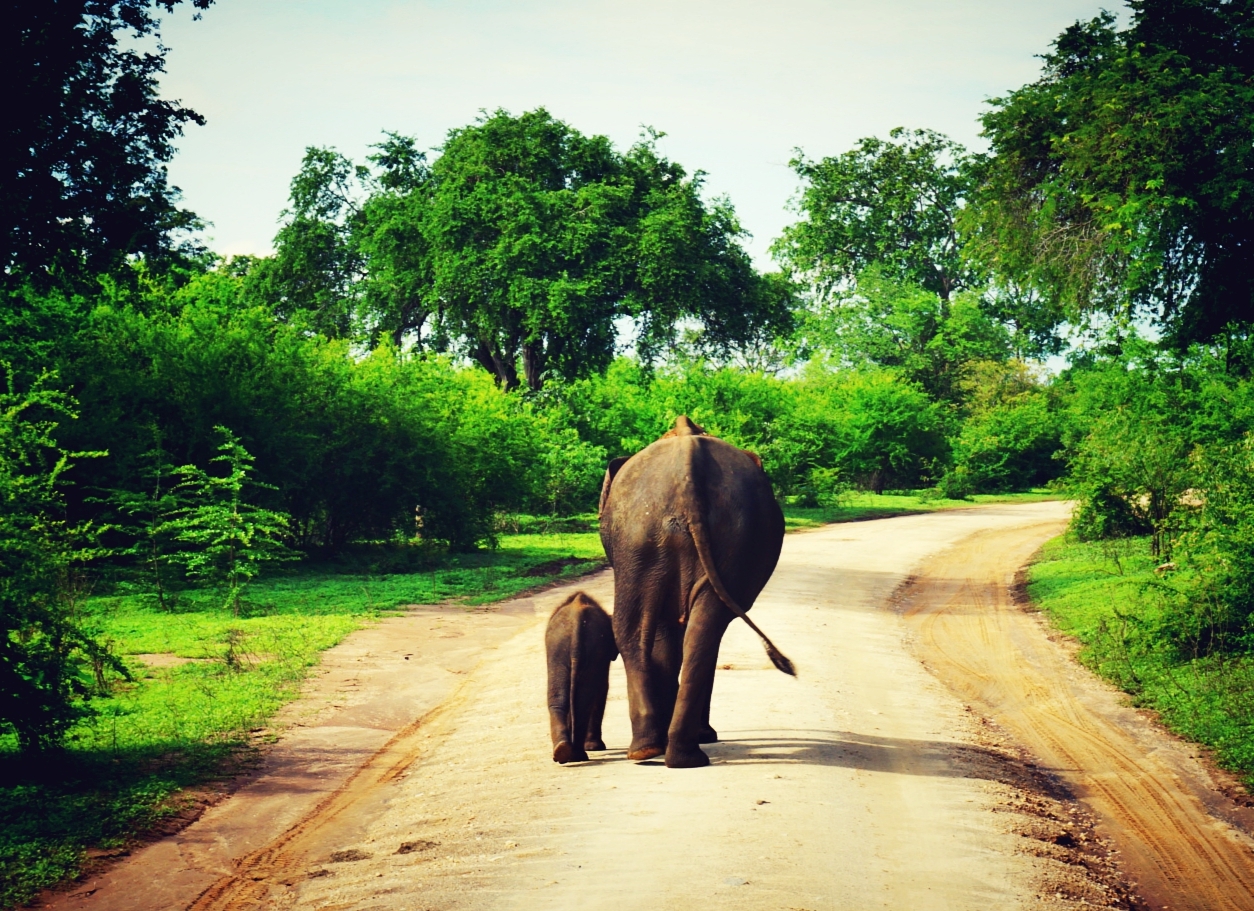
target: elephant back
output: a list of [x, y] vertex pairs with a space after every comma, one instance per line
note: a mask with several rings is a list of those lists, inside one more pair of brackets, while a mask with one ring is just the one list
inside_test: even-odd
[[602, 535], [612, 562], [620, 555], [663, 549], [692, 550], [691, 528], [703, 528], [720, 575], [732, 593], [750, 604], [772, 574], [782, 546], [784, 519], [766, 474], [755, 456], [711, 435], [686, 433], [663, 437], [621, 465], [603, 496]]

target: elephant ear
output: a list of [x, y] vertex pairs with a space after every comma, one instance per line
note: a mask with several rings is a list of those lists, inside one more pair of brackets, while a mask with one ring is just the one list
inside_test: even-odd
[[759, 469], [763, 469], [763, 464], [761, 458], [754, 452], [746, 450], [742, 450], [745, 454], [749, 456]]
[[624, 464], [628, 461], [630, 457], [619, 457], [611, 460], [608, 464], [604, 479], [598, 507], [598, 519], [603, 512], [609, 494], [613, 479]]

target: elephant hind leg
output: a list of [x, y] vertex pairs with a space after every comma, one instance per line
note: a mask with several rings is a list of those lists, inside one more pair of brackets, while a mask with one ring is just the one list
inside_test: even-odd
[[678, 697], [679, 679], [683, 657], [684, 629], [675, 622], [660, 624], [649, 659], [649, 687], [654, 708], [654, 722], [662, 733], [659, 741], [632, 751], [628, 758], [638, 761], [670, 753], [668, 729], [672, 726]]
[[666, 765], [672, 768], [694, 768], [708, 765], [710, 760], [698, 744], [717, 740], [717, 736], [709, 724], [709, 710], [719, 649], [723, 635], [733, 615], [708, 588], [697, 599], [693, 606], [683, 645], [683, 670], [673, 717], [668, 734]]
[[592, 691], [592, 703], [584, 737], [584, 749], [588, 751], [602, 751], [607, 749], [602, 737], [602, 729], [604, 713], [608, 694], [608, 669], [603, 679], [590, 680], [589, 687]]
[[712, 684], [704, 695], [700, 717], [698, 737], [698, 743], [707, 744], [719, 742], [718, 734], [709, 722], [712, 696]]
[[657, 626], [647, 648], [638, 646], [631, 640], [629, 630], [619, 637], [622, 658], [627, 678], [629, 712], [632, 726], [632, 740], [628, 753], [628, 760], [641, 761], [662, 755], [667, 749], [667, 732], [673, 716], [682, 651], [682, 629], [675, 623]]

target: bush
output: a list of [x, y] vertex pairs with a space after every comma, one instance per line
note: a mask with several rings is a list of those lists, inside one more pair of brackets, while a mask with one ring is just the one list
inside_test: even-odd
[[544, 438], [539, 464], [542, 472], [542, 486], [538, 493], [543, 493], [543, 502], [534, 504], [554, 515], [568, 515], [596, 508], [607, 463], [605, 449], [581, 440], [574, 428], [551, 428]]
[[1074, 528], [1083, 540], [1150, 534], [1152, 554], [1169, 558], [1185, 492], [1196, 483], [1188, 456], [1200, 437], [1190, 420], [1196, 401], [1196, 390], [1189, 388], [1180, 374], [1163, 370], [1160, 364], [1118, 361], [1074, 374], [1068, 407], [1063, 417], [1063, 435], [1071, 485], [1080, 503], [1074, 517]]
[[72, 400], [47, 388], [47, 376], [27, 393], [17, 393], [10, 378], [8, 391], [0, 395], [0, 733], [15, 733], [23, 751], [42, 751], [56, 744], [74, 721], [86, 712], [81, 700], [92, 693], [92, 683], [102, 684], [105, 667], [124, 674], [124, 666], [82, 628], [77, 612], [82, 595], [75, 569], [95, 554], [82, 543], [90, 536], [90, 527], [68, 523], [58, 517], [63, 511], [60, 490], [72, 456], [57, 447], [51, 435], [59, 419], [74, 417]]
[[1026, 393], [974, 415], [963, 424], [953, 444], [953, 466], [942, 482], [954, 491], [964, 490], [963, 495], [1028, 489], [1046, 483], [1059, 475], [1062, 467], [1053, 457], [1061, 446], [1059, 422], [1043, 392]]
[[1231, 445], [1216, 445], [1195, 451], [1191, 460], [1195, 476], [1204, 479], [1203, 486], [1191, 494], [1199, 502], [1180, 537], [1176, 562], [1189, 573], [1183, 608], [1173, 615], [1173, 639], [1185, 651], [1195, 654], [1254, 650], [1254, 434], [1248, 434], [1241, 440]]
[[100, 513], [88, 500], [91, 491], [142, 491], [155, 427], [171, 463], [206, 467], [216, 454], [217, 426], [229, 427], [255, 460], [259, 507], [291, 516], [292, 542], [302, 549], [339, 550], [352, 541], [422, 537], [464, 549], [491, 537], [494, 512], [566, 503], [588, 497], [587, 463], [595, 451], [582, 454], [582, 479], [559, 481], [553, 490], [544, 468], [548, 432], [541, 414], [520, 396], [501, 393], [481, 371], [457, 368], [448, 359], [404, 354], [385, 347], [363, 356], [342, 342], [328, 340], [277, 320], [267, 308], [249, 304], [241, 283], [212, 272], [156, 304], [97, 307], [69, 349], [69, 377], [84, 404], [85, 419], [59, 431], [67, 448], [107, 447], [112, 455], [80, 473], [74, 508], [82, 517]]
[[977, 488], [970, 469], [966, 465], [958, 464], [952, 466], [944, 473], [937, 486], [937, 493], [944, 498], [956, 500], [964, 500], [968, 498], [975, 492]]
[[853, 486], [847, 479], [840, 468], [812, 468], [808, 474], [804, 492], [796, 504], [802, 506], [813, 506], [833, 508], [845, 505], [853, 491]]
[[189, 464], [174, 470], [184, 504], [166, 524], [176, 544], [183, 545], [173, 556], [190, 578], [216, 584], [225, 594], [225, 604], [235, 616], [239, 616], [245, 588], [258, 574], [264, 564], [298, 558], [282, 543], [290, 524], [287, 515], [257, 507], [244, 499], [245, 486], [250, 485], [253, 459], [228, 428], [218, 427], [223, 442], [218, 447], [219, 455], [210, 460], [226, 468], [224, 472], [210, 473]]
[[573, 383], [563, 394], [551, 393], [548, 408], [556, 423], [574, 427], [583, 439], [603, 448], [609, 457], [634, 454], [670, 429], [676, 416], [684, 413], [710, 433], [760, 456], [779, 496], [800, 497], [804, 502], [837, 501], [844, 489], [857, 485], [879, 490], [889, 487], [911, 487], [934, 476], [947, 454], [941, 409], [917, 386], [892, 371], [833, 371], [814, 363], [799, 379], [785, 380], [765, 374], [693, 361], [681, 363], [649, 375], [632, 360], [618, 359], [605, 376]]
[[931, 481], [948, 454], [941, 410], [920, 388], [891, 371], [851, 371], [832, 373], [811, 369], [795, 390], [798, 400], [790, 426], [782, 430], [780, 437], [811, 445], [797, 447], [813, 467], [839, 467], [845, 476], [860, 487], [880, 493], [887, 489], [918, 487]]

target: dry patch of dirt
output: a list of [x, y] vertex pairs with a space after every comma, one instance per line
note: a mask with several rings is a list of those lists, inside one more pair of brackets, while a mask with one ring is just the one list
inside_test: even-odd
[[980, 726], [977, 737], [980, 749], [968, 751], [968, 762], [980, 769], [983, 777], [990, 778], [995, 812], [1001, 813], [1007, 830], [1024, 839], [1020, 851], [1037, 859], [1037, 897], [1043, 909], [1105, 908], [1138, 911], [1146, 908], [1120, 869], [1117, 849], [1097, 831], [1097, 819], [1055, 776], [1042, 769], [1030, 755], [993, 722], [972, 712]]
[[541, 577], [559, 574], [569, 567], [594, 564], [599, 566], [603, 561], [590, 558], [569, 557], [541, 563], [527, 570], [524, 575], [528, 577]]
[[192, 658], [181, 656], [171, 653], [142, 653], [126, 656], [150, 668], [170, 668], [195, 663], [202, 663], [212, 659]]

